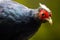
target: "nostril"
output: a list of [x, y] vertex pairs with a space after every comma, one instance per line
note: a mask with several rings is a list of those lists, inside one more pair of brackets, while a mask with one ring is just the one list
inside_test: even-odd
[[52, 16], [50, 13], [49, 16]]

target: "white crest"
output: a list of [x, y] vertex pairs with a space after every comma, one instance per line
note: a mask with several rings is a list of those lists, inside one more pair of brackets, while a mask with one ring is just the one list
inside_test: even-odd
[[48, 11], [48, 12], [52, 12], [51, 11], [46, 5], [39, 3], [40, 7]]

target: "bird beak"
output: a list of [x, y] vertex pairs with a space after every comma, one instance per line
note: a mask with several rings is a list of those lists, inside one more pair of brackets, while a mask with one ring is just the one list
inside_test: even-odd
[[51, 17], [45, 19], [52, 25], [53, 23]]

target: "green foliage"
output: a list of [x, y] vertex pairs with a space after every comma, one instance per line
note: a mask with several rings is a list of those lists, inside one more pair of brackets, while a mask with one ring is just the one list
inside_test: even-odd
[[59, 40], [60, 38], [60, 4], [59, 6], [60, 0], [15, 0], [18, 2], [25, 5], [26, 6], [30, 8], [38, 8], [39, 7], [39, 3], [42, 3], [49, 7], [52, 11], [53, 15], [52, 17], [54, 24], [52, 26], [48, 23], [43, 23], [36, 34], [29, 40]]

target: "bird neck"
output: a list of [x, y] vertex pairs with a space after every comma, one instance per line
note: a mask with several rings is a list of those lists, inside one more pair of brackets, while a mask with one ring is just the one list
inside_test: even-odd
[[40, 18], [38, 16], [39, 12], [38, 9], [31, 9], [33, 17], [36, 18]]

